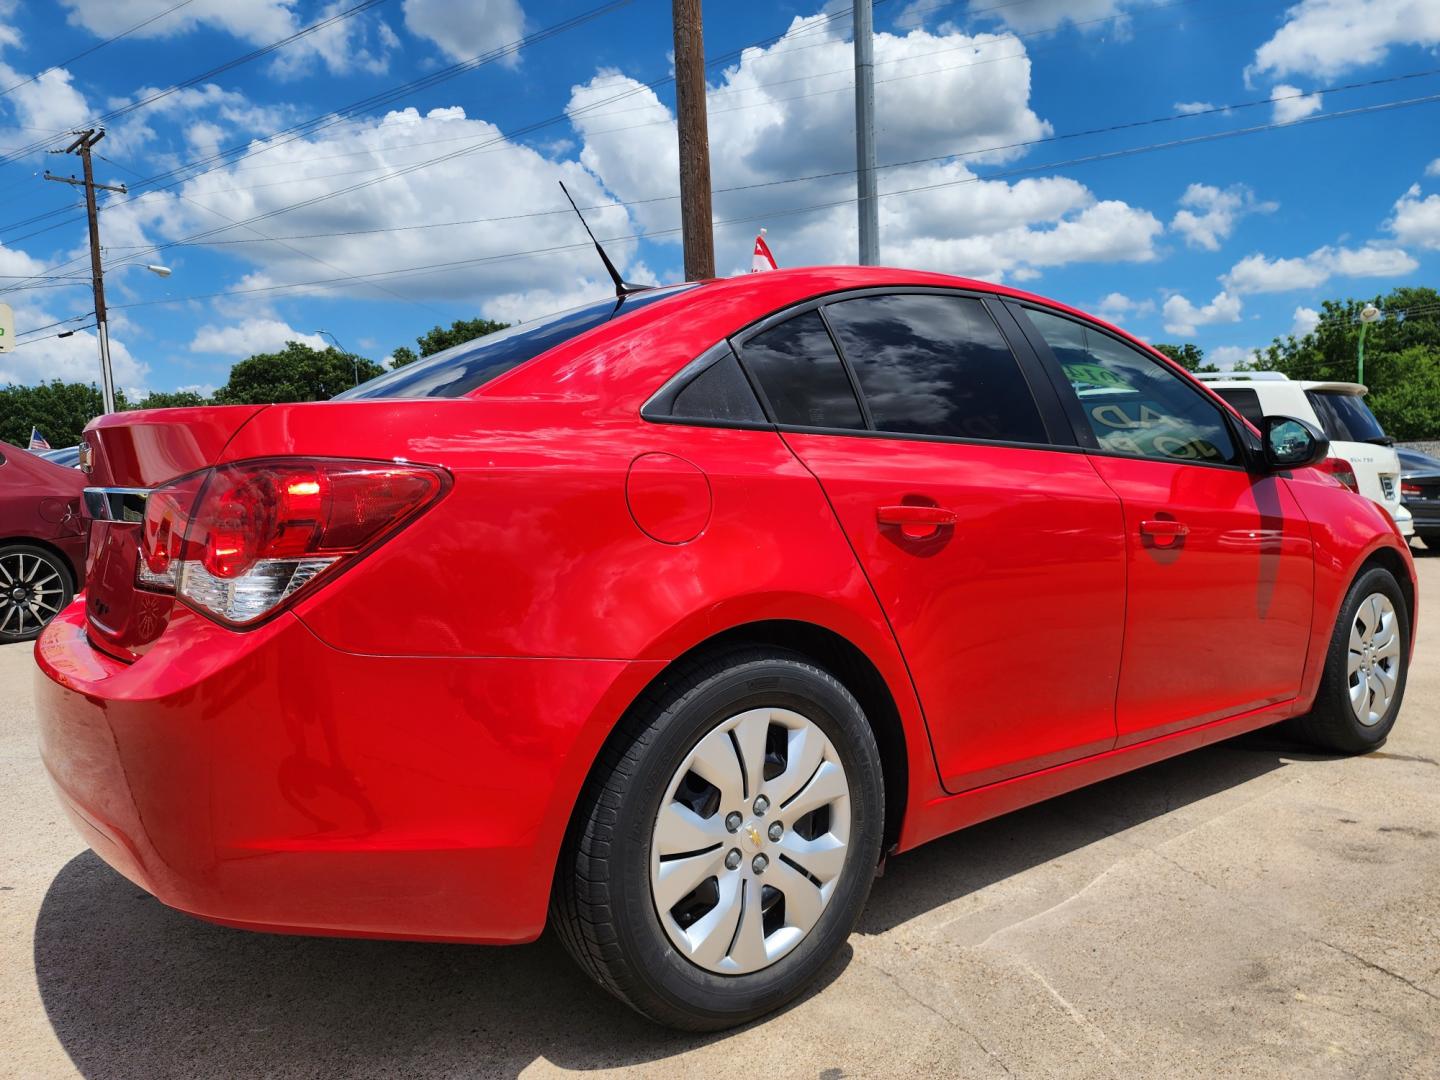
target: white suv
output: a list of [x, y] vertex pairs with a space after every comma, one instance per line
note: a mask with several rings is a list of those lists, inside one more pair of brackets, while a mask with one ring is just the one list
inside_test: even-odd
[[1285, 415], [1307, 420], [1323, 431], [1330, 441], [1329, 471], [1348, 486], [1378, 503], [1389, 513], [1405, 537], [1413, 534], [1413, 517], [1400, 503], [1399, 460], [1393, 444], [1363, 400], [1368, 388], [1356, 383], [1320, 381], [1293, 381], [1280, 372], [1201, 373], [1198, 377], [1249, 421], [1257, 426], [1264, 415]]

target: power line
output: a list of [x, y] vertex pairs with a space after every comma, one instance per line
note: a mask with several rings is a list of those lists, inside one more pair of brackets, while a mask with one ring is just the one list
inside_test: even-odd
[[[1425, 104], [1440, 102], [1440, 93], [1418, 98], [1363, 106], [1343, 111], [1189, 137], [1009, 169], [986, 177], [974, 176], [879, 193], [881, 199], [986, 181], [992, 179], [1115, 159], [1196, 144]], [[589, 248], [588, 242], [504, 253], [331, 279], [220, 291], [178, 298], [134, 302], [114, 306], [118, 308], [131, 308], [249, 294], [321, 287], [364, 278], [393, 277], [439, 272], [456, 267]], [[794, 207], [716, 222], [718, 228], [810, 213], [852, 204], [852, 198]], [[649, 233], [607, 238], [604, 242], [620, 242], [676, 233], [679, 229], [666, 229]]]
[[[887, 170], [988, 154], [1006, 150], [1031, 147], [1188, 119], [1194, 116], [1228, 112], [1272, 104], [1272, 99], [1266, 98], [1215, 106], [1198, 113], [1179, 113], [1052, 135], [1034, 139], [882, 164], [878, 168]], [[277, 241], [345, 237], [495, 223], [567, 214], [571, 212], [567, 207], [444, 222], [301, 234], [268, 238]], [[843, 169], [714, 189], [716, 195], [729, 194], [849, 175], [852, 170]], [[1440, 67], [1423, 71], [1323, 88], [1313, 92], [1332, 93], [1399, 82], [1440, 73]], [[677, 194], [613, 202], [580, 208], [586, 212], [617, 207], [627, 208], [676, 200]], [[264, 242], [250, 239], [206, 239], [193, 242], [197, 246], [223, 246]], [[125, 257], [132, 262], [142, 255], [160, 250], [166, 245], [136, 246], [136, 254]], [[191, 240], [178, 240], [169, 244], [190, 246]], [[991, 179], [994, 173], [976, 179]], [[245, 187], [227, 190], [250, 190]]]
[[[87, 122], [85, 126], [100, 127], [118, 118], [148, 106], [173, 94], [282, 49], [298, 40], [363, 13], [390, 0], [361, 0], [349, 8], [335, 13], [298, 30], [290, 35], [223, 63], [138, 101], [121, 106]], [[19, 153], [0, 159], [0, 164], [6, 164], [18, 157], [45, 148], [52, 139], [44, 139], [30, 145]]]
[[[18, 89], [37, 81], [52, 72], [70, 65], [143, 28], [156, 22], [194, 2], [194, 0], [180, 0], [180, 2], [140, 22], [117, 34], [103, 40], [76, 54], [53, 65], [34, 75], [0, 91], [0, 98]], [[26, 130], [44, 130], [36, 128]]]

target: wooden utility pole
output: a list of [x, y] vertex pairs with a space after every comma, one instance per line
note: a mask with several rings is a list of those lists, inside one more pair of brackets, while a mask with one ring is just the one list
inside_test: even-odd
[[685, 277], [688, 281], [715, 277], [705, 71], [701, 0], [673, 0], [674, 45], [676, 80], [679, 163]]
[[115, 394], [108, 336], [108, 327], [103, 282], [97, 206], [95, 192], [97, 188], [122, 194], [129, 194], [124, 185], [114, 186], [94, 182], [90, 149], [105, 137], [104, 129], [90, 129], [72, 133], [78, 137], [69, 147], [51, 153], [75, 153], [81, 158], [84, 180], [73, 177], [59, 177], [46, 172], [45, 179], [84, 188], [88, 215], [97, 338], [99, 346], [102, 380], [101, 385], [104, 413], [115, 412]]

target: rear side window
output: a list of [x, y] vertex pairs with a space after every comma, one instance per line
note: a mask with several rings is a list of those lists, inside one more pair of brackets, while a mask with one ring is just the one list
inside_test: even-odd
[[1306, 396], [1315, 411], [1327, 438], [1337, 441], [1364, 442], [1389, 442], [1381, 426], [1360, 395], [1340, 391], [1308, 390]]
[[733, 352], [727, 348], [722, 358], [688, 383], [675, 398], [668, 414], [675, 418], [756, 423], [765, 423], [764, 414]]
[[798, 426], [864, 429], [864, 421], [850, 382], [819, 312], [812, 309], [745, 340], [742, 351], [745, 364], [757, 379], [777, 423]]
[[1246, 419], [1259, 428], [1264, 415], [1258, 394], [1255, 390], [1246, 388], [1215, 388], [1215, 392]]
[[1025, 313], [1050, 348], [1078, 398], [1084, 416], [1100, 448], [1116, 454], [1163, 460], [1216, 464], [1237, 464], [1240, 456], [1222, 410], [1165, 364], [1085, 324], [1028, 307]]
[[470, 341], [397, 369], [336, 396], [335, 400], [371, 398], [450, 398], [463, 396], [531, 359], [595, 327], [695, 286], [686, 285], [631, 294], [621, 299], [611, 298], [525, 323]]
[[1017, 362], [982, 302], [973, 298], [932, 294], [891, 294], [840, 301], [826, 307], [825, 314], [858, 381], [876, 429], [887, 432], [1028, 443], [1048, 442], [1040, 414]]

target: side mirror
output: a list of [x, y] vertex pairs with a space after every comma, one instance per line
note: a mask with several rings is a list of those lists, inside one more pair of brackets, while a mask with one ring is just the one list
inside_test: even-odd
[[1262, 418], [1263, 453], [1266, 467], [1274, 472], [1311, 466], [1325, 459], [1329, 450], [1329, 441], [1324, 434], [1306, 421], [1286, 416], [1266, 416]]

